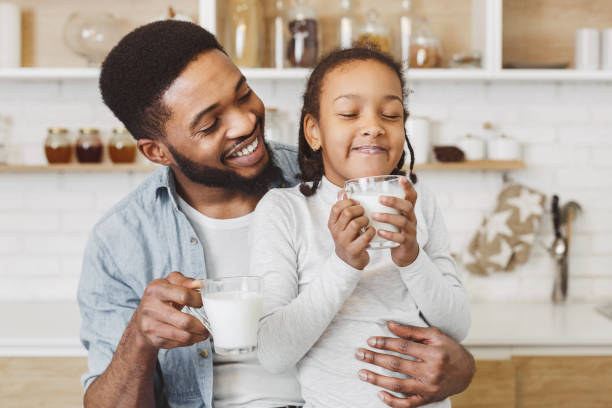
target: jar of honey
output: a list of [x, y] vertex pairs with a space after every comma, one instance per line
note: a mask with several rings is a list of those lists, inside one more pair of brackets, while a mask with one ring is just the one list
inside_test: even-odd
[[100, 163], [102, 159], [103, 148], [103, 144], [99, 134], [99, 130], [94, 128], [81, 128], [79, 131], [79, 138], [77, 139], [76, 150], [78, 161], [82, 163]]
[[115, 128], [113, 131], [113, 135], [109, 141], [108, 146], [108, 152], [112, 162], [115, 163], [134, 163], [136, 156], [137, 146], [135, 141], [125, 128]]
[[45, 153], [47, 160], [49, 164], [68, 163], [71, 161], [73, 149], [73, 144], [68, 135], [68, 130], [64, 128], [54, 127], [48, 129], [44, 145]]

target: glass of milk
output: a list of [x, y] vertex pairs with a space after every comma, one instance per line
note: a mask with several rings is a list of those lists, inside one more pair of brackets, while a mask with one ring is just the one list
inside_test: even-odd
[[[381, 204], [379, 200], [381, 196], [394, 196], [400, 198], [405, 198], [405, 193], [400, 182], [402, 176], [394, 175], [384, 175], [380, 176], [366, 177], [356, 179], [352, 179], [345, 182], [345, 190], [348, 198], [358, 202], [365, 209], [365, 215], [369, 218], [369, 223], [367, 227], [371, 226], [377, 230], [385, 230], [393, 232], [398, 232], [398, 228], [390, 224], [373, 220], [370, 215], [372, 212], [395, 214], [400, 213], [395, 209]], [[387, 240], [376, 234], [368, 246], [369, 249], [376, 249], [393, 248], [399, 246], [398, 243]]]
[[262, 277], [242, 276], [217, 279], [206, 279], [200, 281], [200, 288], [203, 304], [201, 309], [187, 307], [192, 314], [199, 318], [211, 334], [215, 353], [223, 355], [234, 355], [255, 352], [257, 345], [257, 333], [259, 320], [262, 314], [263, 300], [263, 282]]

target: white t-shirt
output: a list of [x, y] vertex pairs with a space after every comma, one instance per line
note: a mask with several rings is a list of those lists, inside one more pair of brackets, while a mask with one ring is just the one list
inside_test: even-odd
[[[301, 392], [293, 369], [281, 374], [269, 374], [258, 362], [256, 352], [239, 356], [227, 356], [213, 355], [213, 400], [215, 408], [238, 407], [268, 408], [286, 405], [302, 405]], [[248, 275], [248, 232], [253, 214], [231, 219], [216, 219], [205, 216], [179, 197], [178, 201], [179, 207], [191, 224], [203, 247], [208, 279]]]

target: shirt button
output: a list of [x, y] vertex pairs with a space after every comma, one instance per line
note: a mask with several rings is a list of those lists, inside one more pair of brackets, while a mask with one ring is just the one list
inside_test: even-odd
[[199, 354], [200, 354], [201, 357], [205, 359], [206, 358], [208, 357], [208, 353], [207, 350], [201, 350]]
[[197, 240], [195, 237], [192, 237], [190, 241], [193, 245], [197, 244], [198, 241]]

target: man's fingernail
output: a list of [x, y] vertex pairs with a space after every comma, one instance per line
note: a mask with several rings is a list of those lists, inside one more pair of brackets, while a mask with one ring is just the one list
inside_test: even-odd
[[367, 373], [366, 373], [362, 371], [361, 370], [358, 374], [360, 379], [367, 382], [368, 378], [368, 377]]
[[375, 347], [377, 343], [376, 339], [374, 338], [369, 338], [367, 342], [369, 346]]
[[382, 391], [378, 393], [378, 396], [381, 401], [385, 402], [385, 395]]
[[365, 357], [365, 355], [363, 351], [358, 350], [355, 354], [356, 358], [361, 359], [359, 360], [363, 360]]

